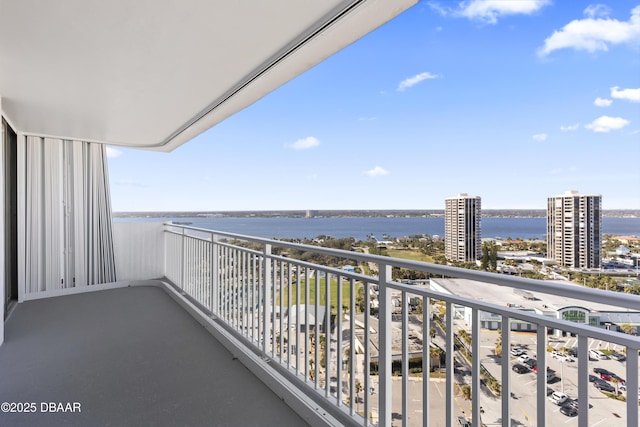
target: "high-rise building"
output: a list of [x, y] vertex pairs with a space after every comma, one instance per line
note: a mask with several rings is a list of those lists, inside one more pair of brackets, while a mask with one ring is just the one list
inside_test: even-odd
[[481, 231], [480, 227], [481, 209], [481, 198], [478, 196], [470, 196], [465, 193], [462, 193], [457, 196], [445, 199], [445, 255], [448, 260], [452, 261], [471, 262], [480, 258], [481, 254]]
[[576, 191], [568, 191], [564, 194], [548, 198], [547, 215], [547, 257], [554, 260], [561, 266], [573, 268], [599, 268], [601, 264], [602, 246], [601, 212], [602, 196], [593, 194], [580, 194]]

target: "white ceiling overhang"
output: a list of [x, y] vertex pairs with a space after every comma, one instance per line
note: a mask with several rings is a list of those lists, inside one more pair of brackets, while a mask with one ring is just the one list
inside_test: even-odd
[[242, 109], [392, 18], [418, 0], [108, 0], [0, 0], [0, 93], [3, 114], [17, 131], [29, 134], [159, 150], [170, 151]]

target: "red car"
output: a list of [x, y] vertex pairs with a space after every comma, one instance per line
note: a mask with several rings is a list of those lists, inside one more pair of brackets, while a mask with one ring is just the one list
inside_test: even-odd
[[621, 384], [625, 384], [626, 383], [625, 380], [619, 377], [615, 374], [611, 373], [601, 373], [600, 376], [601, 379], [608, 381], [613, 381], [614, 379], [618, 381], [617, 382]]

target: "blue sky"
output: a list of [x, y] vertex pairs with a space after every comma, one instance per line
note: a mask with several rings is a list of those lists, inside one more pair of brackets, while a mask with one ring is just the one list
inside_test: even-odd
[[570, 190], [602, 194], [604, 209], [640, 209], [640, 1], [617, 0], [603, 3], [557, 0], [493, 0], [456, 2], [423, 0], [403, 14], [232, 117], [169, 154], [113, 147], [108, 148], [113, 211], [202, 211], [338, 209], [444, 209], [444, 199], [464, 192], [482, 197], [483, 208], [546, 208], [546, 198]]

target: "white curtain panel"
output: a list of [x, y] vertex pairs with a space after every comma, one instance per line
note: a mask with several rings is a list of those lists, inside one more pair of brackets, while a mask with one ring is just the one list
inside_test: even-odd
[[24, 151], [24, 174], [20, 174], [24, 180], [25, 196], [24, 203], [23, 234], [25, 253], [23, 290], [28, 294], [116, 281], [112, 232], [112, 221], [105, 147], [101, 144], [27, 136]]

